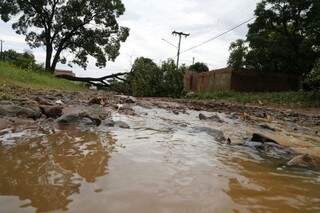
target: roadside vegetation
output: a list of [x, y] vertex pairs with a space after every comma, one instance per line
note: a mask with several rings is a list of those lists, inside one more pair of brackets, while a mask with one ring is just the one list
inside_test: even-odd
[[115, 81], [111, 82], [111, 90], [114, 90], [130, 95], [142, 97], [172, 97], [176, 98], [181, 97], [184, 93], [183, 77], [187, 69], [185, 66], [181, 66], [178, 70], [174, 62], [171, 58], [164, 62], [159, 66], [149, 58], [140, 57], [136, 59], [133, 65], [130, 73], [125, 77], [124, 81]]
[[13, 64], [8, 62], [0, 62], [0, 90], [3, 90], [3, 87], [11, 87], [15, 86], [34, 89], [53, 89], [73, 91], [77, 91], [85, 89], [84, 84], [57, 78], [50, 73], [37, 69], [30, 69], [20, 68]]
[[230, 46], [231, 53], [228, 62], [229, 66], [236, 70], [245, 69], [253, 70], [259, 72], [267, 72], [284, 73], [299, 76], [304, 79], [304, 86], [306, 90], [318, 90], [320, 82], [316, 72], [319, 72], [319, 64], [316, 63], [320, 58], [320, 0], [309, 0], [305, 1], [297, 0], [283, 0], [279, 1], [269, 0], [263, 0], [257, 4], [255, 12], [256, 19], [253, 23], [248, 25], [249, 29], [245, 40], [240, 39], [234, 42]]
[[237, 92], [229, 91], [227, 92], [204, 92], [196, 93], [190, 96], [192, 99], [201, 100], [219, 100], [224, 101], [235, 102], [245, 104], [247, 103], [252, 104], [272, 106], [280, 106], [296, 108], [305, 108], [320, 107], [320, 93], [311, 91], [307, 92], [306, 91], [290, 92]]
[[[2, 85], [11, 84], [25, 87], [70, 90], [79, 90], [85, 87], [83, 85], [56, 78], [52, 75], [58, 63], [67, 64], [71, 66], [76, 65], [86, 69], [90, 58], [95, 58], [95, 65], [100, 68], [106, 67], [108, 61], [113, 61], [119, 56], [121, 44], [126, 41], [129, 35], [129, 28], [119, 25], [118, 20], [125, 12], [125, 6], [121, 0], [107, 1], [90, 0], [86, 1], [67, 0], [55, 1], [43, 1], [33, 4], [26, 0], [19, 1], [0, 1], [0, 19], [5, 22], [12, 22], [12, 28], [19, 34], [24, 35], [29, 46], [33, 48], [46, 47], [45, 62], [43, 66], [37, 65], [34, 56], [30, 53], [19, 54], [13, 51], [6, 51], [1, 57], [5, 62], [0, 62], [0, 81]], [[245, 69], [260, 72], [272, 72], [296, 75], [303, 79], [304, 92], [258, 93], [223, 92], [205, 93], [196, 94], [195, 98], [204, 99], [221, 99], [246, 103], [265, 102], [279, 104], [294, 104], [304, 106], [319, 106], [320, 76], [320, 0], [283, 0], [279, 1], [269, 0], [261, 0], [256, 6], [254, 22], [248, 25], [249, 29], [245, 40], [238, 39], [231, 44], [228, 65], [236, 70]], [[197, 63], [189, 67], [183, 66], [177, 68], [172, 58], [159, 65], [144, 56], [136, 59], [130, 73], [101, 81], [98, 85], [90, 78], [91, 83], [108, 90], [112, 90], [134, 96], [157, 97], [184, 97], [186, 93], [183, 86], [183, 77], [187, 70], [199, 73], [210, 71], [205, 63]], [[64, 58], [62, 52], [69, 51], [73, 58]]]

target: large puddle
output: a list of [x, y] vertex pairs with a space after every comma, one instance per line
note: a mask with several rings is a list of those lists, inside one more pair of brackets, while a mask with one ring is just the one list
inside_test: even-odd
[[102, 127], [94, 130], [81, 131], [76, 129], [70, 130], [60, 130], [53, 133], [38, 135], [33, 134], [32, 130], [1, 136], [0, 151], [0, 212], [46, 212], [50, 211], [87, 212], [130, 212], [134, 213], [149, 212], [158, 213], [185, 212], [320, 212], [320, 173], [311, 170], [291, 169], [283, 166], [283, 161], [263, 157], [249, 148], [241, 146], [232, 146], [216, 141], [213, 129], [221, 130], [233, 140], [242, 140], [250, 129], [247, 125], [223, 115], [224, 124], [198, 120], [199, 112], [189, 111], [185, 114], [175, 114], [162, 109], [150, 109], [135, 107], [138, 116], [127, 116], [114, 113], [113, 118], [127, 123], [132, 128], [128, 129]]

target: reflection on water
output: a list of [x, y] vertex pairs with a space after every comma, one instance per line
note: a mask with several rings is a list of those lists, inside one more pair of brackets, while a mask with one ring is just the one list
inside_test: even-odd
[[10, 212], [14, 211], [31, 212], [37, 211], [42, 212], [67, 210], [71, 212], [181, 212], [279, 212], [320, 212], [320, 181], [318, 171], [292, 170], [281, 166], [285, 163], [280, 160], [267, 159], [247, 147], [231, 146], [217, 142], [214, 134], [219, 130], [240, 140], [246, 136], [246, 131], [249, 127], [238, 122], [213, 123], [198, 120], [198, 112], [190, 111], [186, 114], [176, 115], [165, 110], [146, 109], [137, 107], [136, 111], [139, 116], [131, 117], [115, 114], [113, 119], [127, 122], [132, 129], [107, 128], [102, 127], [95, 131], [65, 130], [46, 136], [32, 137], [32, 139], [16, 139], [15, 143], [0, 143], [0, 212]]
[[30, 140], [22, 140], [18, 141], [14, 144], [0, 146], [0, 195], [7, 196], [17, 196], [22, 200], [27, 199], [31, 201], [22, 207], [34, 206], [38, 211], [49, 211], [59, 209], [67, 209], [68, 204], [72, 201], [69, 197], [75, 193], [79, 193], [79, 188], [83, 180], [87, 182], [94, 182], [96, 178], [107, 174], [107, 167], [115, 141], [110, 135], [98, 136], [97, 134], [90, 132], [83, 133], [77, 130], [71, 131], [62, 131], [45, 137], [45, 136]]

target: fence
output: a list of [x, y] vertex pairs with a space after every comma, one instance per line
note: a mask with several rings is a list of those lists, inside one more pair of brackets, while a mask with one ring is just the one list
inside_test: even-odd
[[185, 75], [184, 80], [184, 85], [186, 90], [191, 91], [197, 92], [224, 91], [242, 91], [246, 92], [271, 91], [294, 91], [299, 89], [300, 83], [300, 79], [298, 76], [285, 74], [279, 74], [267, 72], [260, 72], [244, 70], [239, 71], [228, 68], [216, 70], [209, 72], [201, 73], [197, 73], [189, 72]]

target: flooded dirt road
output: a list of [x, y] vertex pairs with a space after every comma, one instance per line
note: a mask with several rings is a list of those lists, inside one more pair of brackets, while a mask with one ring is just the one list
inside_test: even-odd
[[[128, 124], [119, 126], [103, 124], [94, 128], [57, 128], [53, 131], [25, 128], [21, 130], [5, 129], [0, 132], [0, 204], [1, 212], [59, 212], [63, 211], [74, 212], [129, 212], [133, 213], [150, 212], [156, 213], [189, 212], [320, 212], [320, 174], [318, 170], [287, 167], [285, 159], [268, 156], [250, 147], [237, 144], [247, 139], [257, 130], [266, 134], [273, 131], [255, 127], [224, 113], [200, 112], [189, 110], [182, 112], [173, 112], [165, 109], [134, 106], [135, 115], [125, 115], [113, 110], [112, 115], [113, 121]], [[277, 137], [289, 137], [292, 142], [303, 141], [305, 145], [292, 146], [292, 150], [306, 151], [319, 154], [320, 144], [318, 137], [289, 133], [284, 128]], [[199, 120], [199, 112], [207, 116], [217, 116], [222, 120]], [[229, 138], [233, 144], [225, 143], [221, 137]]]

